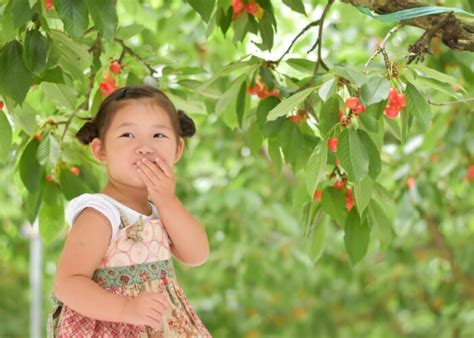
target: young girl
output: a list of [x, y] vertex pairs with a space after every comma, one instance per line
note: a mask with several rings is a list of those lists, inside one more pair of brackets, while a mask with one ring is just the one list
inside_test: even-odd
[[172, 255], [186, 265], [195, 266], [205, 263], [209, 253], [209, 243], [204, 227], [187, 211], [175, 194], [175, 179], [172, 167], [181, 157], [184, 147], [183, 137], [192, 136], [195, 131], [194, 122], [181, 111], [177, 111], [168, 97], [159, 90], [149, 86], [130, 86], [116, 90], [103, 101], [95, 118], [84, 125], [76, 135], [83, 144], [89, 144], [94, 157], [105, 165], [109, 180], [101, 193], [80, 195], [70, 201], [66, 210], [66, 220], [71, 228], [58, 264], [53, 297], [55, 305], [48, 319], [48, 337], [211, 337], [192, 308], [175, 278], [172, 261]]

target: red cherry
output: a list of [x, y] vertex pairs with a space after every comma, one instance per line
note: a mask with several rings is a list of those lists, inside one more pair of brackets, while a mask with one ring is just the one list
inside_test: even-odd
[[4, 102], [2, 101], [0, 101], [0, 110], [3, 110], [4, 106]]
[[406, 182], [406, 185], [408, 189], [412, 189], [415, 185], [416, 183], [415, 178], [411, 177], [409, 177]]
[[389, 118], [391, 119], [395, 119], [399, 114], [399, 108], [394, 106], [387, 106], [384, 110], [385, 115]]
[[355, 108], [354, 113], [357, 116], [361, 113], [365, 112], [365, 106], [363, 105], [359, 105]]
[[406, 99], [405, 94], [402, 93], [398, 95], [398, 100], [399, 106], [403, 108], [404, 107], [406, 106]]
[[122, 68], [121, 64], [117, 61], [114, 61], [110, 64], [109, 69], [110, 71], [115, 74], [120, 74], [122, 69]]
[[319, 189], [318, 189], [314, 192], [313, 197], [313, 199], [318, 202], [321, 201], [322, 195], [322, 191]]
[[274, 88], [270, 93], [269, 91], [268, 96], [280, 97], [280, 90], [276, 88]]
[[466, 181], [471, 182], [474, 178], [474, 165], [470, 165], [467, 170], [466, 176], [465, 177]]
[[329, 138], [327, 144], [330, 151], [335, 152], [337, 151], [338, 139], [335, 137], [331, 138]]
[[260, 89], [260, 90], [257, 94], [257, 96], [261, 99], [262, 99], [266, 98], [269, 94], [267, 85], [264, 83]]
[[48, 11], [54, 9], [54, 5], [52, 0], [45, 0], [44, 2], [45, 6]]
[[116, 83], [114, 79], [110, 77], [108, 73], [104, 73], [104, 77], [105, 79], [103, 82], [99, 83], [99, 87], [102, 92], [105, 96], [107, 96], [117, 89]]
[[354, 201], [353, 194], [351, 188], [348, 187], [346, 190], [345, 208], [350, 212], [354, 205]]
[[53, 181], [53, 177], [51, 175], [47, 175], [46, 177], [46, 181], [48, 182], [52, 182]]
[[243, 11], [245, 7], [245, 6], [242, 0], [232, 0], [232, 11], [233, 13], [232, 20], [236, 20], [241, 14]]
[[42, 138], [41, 134], [37, 133], [36, 132], [33, 136], [36, 140], [41, 141], [42, 139]]
[[397, 89], [392, 87], [392, 88], [389, 89], [388, 98], [390, 102], [396, 101], [398, 97], [398, 93]]
[[250, 3], [246, 5], [245, 9], [248, 13], [252, 14], [256, 14], [258, 10], [258, 5], [254, 3]]
[[346, 183], [342, 180], [337, 180], [339, 181], [335, 181], [334, 185], [334, 189], [335, 188], [339, 190], [342, 190], [344, 188], [345, 184]]
[[345, 115], [340, 115], [339, 119], [342, 124], [346, 124], [348, 119], [347, 120], [347, 116]]
[[249, 85], [247, 85], [247, 93], [252, 96], [257, 94], [260, 90], [260, 86], [257, 84], [259, 83], [255, 83], [253, 87]]
[[357, 97], [350, 97], [345, 100], [345, 106], [348, 108], [353, 110], [354, 109], [359, 105], [359, 98]]
[[69, 168], [69, 170], [73, 175], [78, 176], [80, 175], [80, 168], [76, 167], [73, 167]]

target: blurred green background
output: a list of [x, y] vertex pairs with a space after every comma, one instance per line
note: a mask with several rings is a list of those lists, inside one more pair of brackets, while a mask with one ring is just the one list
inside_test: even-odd
[[[191, 113], [197, 124], [197, 135], [189, 140], [184, 156], [176, 168], [178, 180], [177, 194], [197, 218], [205, 225], [211, 244], [211, 255], [205, 265], [190, 269], [176, 263], [178, 278], [202, 320], [214, 337], [474, 337], [474, 204], [473, 183], [465, 179], [468, 166], [474, 163], [474, 122], [472, 105], [460, 103], [432, 107], [433, 124], [425, 134], [413, 133], [403, 145], [388, 133], [382, 153], [384, 165], [379, 179], [395, 200], [392, 210], [394, 235], [388, 246], [372, 239], [366, 257], [353, 267], [344, 248], [344, 230], [327, 218], [318, 220], [329, 224], [323, 247], [305, 235], [303, 204], [297, 192], [305, 178], [284, 165], [281, 171], [276, 170], [265, 147], [257, 151], [250, 151], [248, 126], [232, 129], [215, 113]], [[129, 39], [135, 50], [152, 63], [159, 63], [161, 58], [172, 60], [174, 65], [200, 67], [213, 74], [223, 66], [248, 53], [268, 59], [277, 59], [304, 25], [320, 16], [326, 2], [306, 1], [307, 17], [292, 11], [277, 1], [273, 1], [278, 28], [272, 52], [259, 52], [249, 36], [243, 43], [233, 44], [230, 30], [226, 38], [217, 30], [206, 37], [208, 27], [188, 4], [175, 1], [117, 1], [119, 26], [139, 24], [146, 28]], [[10, 159], [0, 167], [0, 269], [0, 337], [27, 337], [29, 333], [30, 284], [29, 279], [29, 235], [31, 228], [25, 216], [25, 189], [14, 167], [15, 145]], [[336, 3], [332, 8], [325, 27], [323, 56], [327, 64], [363, 65], [374, 51], [375, 46], [393, 26], [369, 19], [347, 4]], [[466, 96], [474, 96], [473, 53], [454, 51], [440, 45], [426, 60], [425, 65], [457, 78], [466, 91]], [[56, 264], [66, 233], [66, 226], [57, 238], [45, 246], [42, 267], [42, 302], [43, 332], [45, 327]], [[419, 28], [405, 27], [388, 42], [387, 50], [394, 61], [403, 63], [407, 47], [423, 33]], [[451, 84], [429, 83], [425, 88], [434, 102], [453, 101]], [[305, 54], [315, 40], [312, 32], [296, 42], [291, 56], [315, 60], [315, 53]], [[444, 6], [454, 6], [473, 11], [468, 1], [437, 1]], [[121, 53], [118, 44], [101, 56], [104, 64]], [[303, 76], [283, 63], [279, 71], [296, 77]], [[160, 79], [160, 84], [172, 87], [175, 80], [172, 75]], [[406, 187], [407, 177], [416, 177], [416, 185], [412, 190]], [[32, 105], [39, 95], [33, 89], [26, 99]], [[55, 111], [45, 106], [43, 117], [54, 115]], [[203, 108], [206, 103], [197, 94], [194, 101]], [[87, 149], [76, 148], [77, 153], [87, 159]], [[140, 67], [125, 58], [125, 67]], [[76, 130], [82, 121], [73, 121], [72, 129]], [[8, 1], [0, 1], [0, 15]], [[229, 83], [223, 79], [218, 85], [223, 88]], [[125, 78], [118, 78], [118, 85], [126, 84]], [[374, 62], [381, 64], [380, 55]]]

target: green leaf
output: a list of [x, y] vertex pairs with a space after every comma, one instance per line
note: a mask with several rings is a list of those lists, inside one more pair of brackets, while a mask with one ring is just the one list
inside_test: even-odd
[[40, 165], [48, 165], [54, 167], [59, 160], [61, 152], [59, 144], [54, 135], [48, 134], [44, 140], [40, 143], [37, 154], [37, 159]]
[[248, 133], [248, 138], [249, 146], [254, 155], [257, 156], [259, 153], [260, 148], [262, 147], [263, 141], [264, 140], [262, 131], [259, 126], [258, 123], [252, 123], [249, 128]]
[[95, 25], [97, 29], [103, 36], [105, 40], [112, 39], [115, 35], [115, 33], [118, 21], [116, 7], [113, 0], [86, 0], [87, 7]]
[[359, 182], [365, 178], [369, 171], [369, 156], [365, 147], [357, 132], [353, 129], [344, 129], [340, 136], [337, 149], [337, 156], [343, 169], [347, 172], [349, 179], [355, 182]]
[[28, 91], [32, 84], [32, 77], [30, 72], [24, 64], [22, 55], [23, 53], [22, 45], [18, 41], [14, 40], [6, 44], [0, 52], [0, 93], [9, 96], [18, 103], [21, 104], [24, 100]]
[[440, 72], [434, 69], [421, 65], [410, 64], [407, 67], [415, 71], [416, 71], [417, 75], [429, 78], [434, 79], [442, 83], [448, 83], [452, 85], [458, 86], [459, 84], [459, 79], [453, 77], [446, 74]]
[[72, 78], [84, 78], [84, 69], [91, 66], [92, 61], [92, 57], [88, 51], [87, 46], [74, 41], [65, 34], [56, 30], [50, 30], [49, 35], [53, 41], [52, 53], [58, 58], [58, 62], [63, 71], [69, 73]]
[[358, 128], [357, 133], [364, 146], [367, 151], [369, 158], [369, 174], [371, 178], [376, 179], [379, 174], [381, 170], [381, 159], [379, 151], [374, 143], [370, 137], [365, 131]]
[[247, 97], [246, 86], [247, 85], [246, 81], [243, 81], [239, 90], [236, 102], [236, 108], [237, 118], [239, 125], [240, 128], [242, 128], [243, 119], [245, 111], [245, 105]]
[[60, 190], [57, 184], [51, 182], [44, 185], [43, 194], [43, 200], [39, 212], [39, 230], [42, 238], [46, 244], [51, 242], [59, 233], [65, 224], [64, 219], [64, 213], [63, 198]]
[[282, 164], [282, 158], [280, 148], [280, 146], [277, 138], [269, 138], [268, 141], [268, 152], [271, 158], [276, 172], [279, 173], [281, 172]]
[[363, 101], [366, 105], [370, 105], [387, 99], [390, 86], [389, 81], [384, 77], [380, 75], [376, 75], [369, 78], [368, 82], [363, 85], [361, 89], [361, 96]]
[[243, 74], [234, 80], [226, 91], [219, 100], [216, 105], [216, 113], [221, 114], [233, 100], [235, 100], [238, 94], [242, 84], [246, 81], [247, 74]]
[[371, 199], [374, 182], [370, 176], [366, 176], [362, 181], [354, 183], [354, 196], [358, 211], [360, 216], [362, 216], [369, 203]]
[[336, 221], [339, 225], [343, 225], [345, 223], [347, 215], [347, 211], [345, 208], [345, 194], [342, 190], [338, 190], [332, 187], [328, 187], [323, 191], [322, 196], [321, 205], [324, 211]]
[[67, 169], [62, 167], [60, 175], [61, 179], [61, 185], [62, 191], [67, 200], [69, 200], [81, 194], [86, 193], [94, 193], [93, 189], [86, 184], [85, 185], [82, 169], [82, 167], [80, 171], [80, 176], [76, 176]]
[[306, 187], [309, 195], [312, 199], [314, 192], [322, 178], [324, 177], [326, 169], [327, 155], [327, 148], [324, 142], [320, 142], [314, 149], [312, 153], [309, 158], [306, 169]]
[[367, 218], [370, 225], [374, 232], [374, 234], [380, 241], [385, 248], [391, 241], [392, 239], [392, 234], [393, 230], [391, 225], [392, 221], [385, 211], [386, 206], [376, 201], [376, 199], [372, 198], [368, 206], [367, 211]]
[[262, 43], [257, 45], [262, 51], [269, 50], [269, 51], [272, 49], [274, 40], [274, 32], [270, 16], [267, 12], [264, 12], [263, 16], [259, 23], [260, 34], [261, 34], [262, 39]]
[[241, 74], [248, 74], [252, 72], [258, 65], [251, 61], [247, 61], [243, 62], [239, 61], [237, 62], [233, 62], [227, 65], [220, 69], [208, 80], [202, 83], [202, 85], [197, 88], [198, 91], [202, 90], [206, 88], [213, 83], [218, 79], [235, 71], [240, 69]]
[[29, 135], [33, 135], [36, 129], [36, 118], [37, 112], [28, 104], [24, 102], [23, 106], [17, 106], [15, 107], [13, 116], [15, 124]]
[[11, 149], [12, 139], [12, 128], [8, 119], [4, 112], [0, 109], [0, 163], [1, 163], [5, 162], [9, 154]]
[[284, 99], [280, 104], [270, 111], [267, 117], [268, 121], [274, 120], [279, 117], [287, 114], [304, 101], [317, 87], [311, 87], [303, 90], [289, 97]]
[[25, 66], [32, 72], [37, 76], [41, 76], [46, 69], [49, 50], [48, 41], [38, 30], [31, 30], [26, 32], [25, 39], [25, 43], [23, 51], [23, 58]]
[[[65, 31], [71, 36], [75, 38], [78, 38], [82, 36], [87, 28], [88, 28], [89, 22], [87, 7], [84, 1], [70, 0], [54, 0], [54, 5], [57, 12], [60, 18], [63, 22]], [[96, 1], [99, 2], [104, 2], [102, 1]]]
[[295, 58], [291, 58], [285, 61], [291, 67], [301, 72], [313, 75], [315, 66], [315, 62], [305, 59]]
[[142, 32], [145, 28], [143, 25], [137, 24], [130, 24], [132, 25], [123, 26], [118, 28], [116, 35], [117, 38], [123, 40], [127, 40], [137, 35]]
[[356, 210], [353, 209], [349, 214], [345, 226], [345, 231], [344, 238], [345, 246], [350, 258], [353, 265], [360, 261], [366, 254], [368, 248], [370, 233], [369, 227], [366, 221], [362, 222], [361, 221], [358, 214]]
[[5, 13], [11, 13], [13, 25], [14, 29], [18, 29], [29, 21], [30, 21], [34, 13], [34, 12], [30, 7], [28, 0], [14, 0], [9, 2], [6, 9], [5, 8]]
[[407, 107], [408, 112], [413, 115], [422, 131], [428, 130], [431, 120], [431, 111], [430, 107], [426, 101], [425, 96], [417, 90], [415, 86], [408, 82], [406, 89], [406, 93]]
[[326, 245], [328, 234], [329, 228], [329, 224], [327, 216], [323, 213], [322, 209], [319, 209], [315, 217], [313, 222], [315, 226], [312, 236], [309, 248], [313, 264], [317, 262], [323, 253]]
[[295, 124], [288, 121], [285, 121], [278, 135], [280, 145], [285, 156], [286, 162], [291, 164], [295, 167], [299, 154], [302, 149], [302, 145], [304, 141], [304, 138], [300, 130], [299, 126]]
[[188, 2], [191, 6], [202, 18], [206, 23], [208, 23], [215, 5], [215, 0], [188, 0]]
[[367, 82], [367, 77], [363, 73], [356, 69], [351, 67], [344, 67], [336, 66], [332, 69], [336, 74], [354, 83], [359, 87], [363, 85], [363, 84]]
[[334, 96], [325, 102], [324, 102], [320, 110], [319, 120], [320, 119], [319, 125], [319, 129], [322, 136], [325, 137], [329, 134], [335, 125], [339, 123], [339, 102], [338, 97]]
[[324, 83], [321, 87], [319, 91], [319, 95], [322, 100], [326, 101], [335, 94], [336, 94], [337, 90], [337, 82], [335, 78], [332, 78]]
[[74, 89], [67, 85], [55, 83], [47, 82], [42, 82], [40, 85], [46, 96], [60, 107], [70, 111], [74, 110], [76, 105], [76, 101], [78, 96]]
[[240, 41], [243, 41], [247, 33], [247, 30], [248, 16], [247, 12], [243, 12], [239, 17], [238, 19], [233, 22], [234, 29], [234, 33], [233, 42], [235, 44]]
[[283, 0], [283, 3], [289, 7], [294, 11], [300, 13], [304, 15], [306, 15], [304, 4], [302, 1], [303, 0]]
[[42, 175], [44, 170], [40, 165], [38, 161], [36, 156], [40, 143], [33, 137], [22, 152], [19, 163], [19, 168], [20, 176], [24, 185], [30, 193], [34, 194], [37, 190], [39, 186]]

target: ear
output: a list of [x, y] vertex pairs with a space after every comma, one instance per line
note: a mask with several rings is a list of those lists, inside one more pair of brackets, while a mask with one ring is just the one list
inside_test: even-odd
[[179, 137], [177, 147], [175, 158], [175, 164], [180, 159], [183, 153], [185, 145], [185, 141], [184, 141], [183, 137]]
[[102, 163], [105, 162], [106, 158], [105, 148], [103, 142], [97, 137], [93, 139], [89, 145], [92, 153], [96, 160]]

